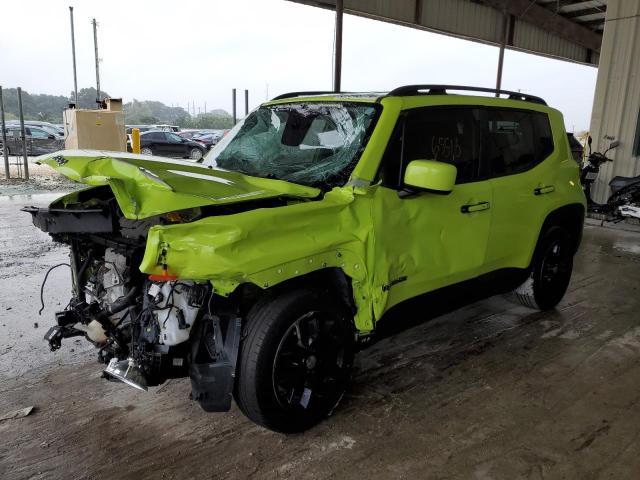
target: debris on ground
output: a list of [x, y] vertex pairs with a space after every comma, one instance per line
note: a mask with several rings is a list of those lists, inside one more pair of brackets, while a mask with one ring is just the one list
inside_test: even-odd
[[0, 421], [25, 417], [29, 415], [33, 411], [34, 407], [30, 406], [21, 409], [8, 412], [0, 416]]

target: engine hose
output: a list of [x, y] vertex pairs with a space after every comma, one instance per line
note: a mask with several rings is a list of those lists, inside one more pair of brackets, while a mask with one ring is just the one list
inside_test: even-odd
[[106, 307], [103, 311], [96, 315], [94, 319], [100, 323], [106, 330], [110, 330], [114, 327], [108, 319], [108, 318], [113, 315], [120, 312], [133, 304], [138, 290], [136, 286], [133, 286], [125, 296], [119, 298], [111, 304]]

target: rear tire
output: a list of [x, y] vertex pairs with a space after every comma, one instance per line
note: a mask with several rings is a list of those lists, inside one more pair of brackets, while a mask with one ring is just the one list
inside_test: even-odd
[[203, 153], [200, 149], [196, 148], [192, 148], [190, 151], [189, 158], [192, 160], [198, 161], [199, 160], [203, 157]]
[[541, 310], [548, 310], [554, 308], [563, 297], [568, 287], [572, 272], [574, 251], [571, 236], [563, 227], [551, 226], [541, 237], [536, 248], [532, 262], [530, 276], [514, 292], [519, 302], [530, 308]]
[[343, 307], [325, 291], [301, 289], [283, 293], [276, 297], [258, 302], [249, 312], [238, 358], [237, 375], [234, 397], [239, 407], [247, 417], [259, 425], [278, 432], [293, 433], [309, 429], [331, 413], [343, 395], [350, 377], [354, 354], [354, 331]]

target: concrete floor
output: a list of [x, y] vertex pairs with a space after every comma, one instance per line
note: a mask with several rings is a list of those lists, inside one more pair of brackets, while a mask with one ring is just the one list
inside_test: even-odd
[[[4, 480], [41, 478], [58, 479], [319, 478], [549, 479], [639, 478], [640, 465], [640, 234], [587, 225], [569, 291], [557, 310], [546, 313], [533, 312], [499, 295], [452, 311], [383, 340], [359, 354], [353, 386], [335, 415], [303, 435], [285, 436], [265, 431], [246, 420], [235, 407], [227, 414], [207, 414], [188, 399], [189, 380], [176, 380], [145, 393], [98, 379], [101, 369], [88, 350], [75, 343], [56, 353], [47, 352], [41, 337], [57, 305], [49, 305], [42, 318], [37, 317], [37, 293], [44, 269], [65, 259], [65, 252], [29, 226], [29, 217], [15, 212], [15, 206], [47, 200], [35, 197], [0, 201], [0, 320], [0, 414], [34, 404], [36, 411], [23, 419], [0, 421], [0, 477]], [[47, 298], [66, 303], [68, 288], [65, 271], [57, 271], [54, 283], [47, 287]]]

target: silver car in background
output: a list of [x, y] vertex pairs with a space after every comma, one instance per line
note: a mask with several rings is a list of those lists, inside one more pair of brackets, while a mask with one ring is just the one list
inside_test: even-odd
[[[25, 125], [27, 154], [31, 156], [35, 156], [53, 152], [64, 149], [64, 138], [39, 126]], [[5, 147], [9, 155], [22, 155], [23, 151], [21, 136], [21, 128], [19, 124], [8, 124], [5, 129], [6, 135], [7, 145], [3, 147], [0, 135], [0, 148]]]

